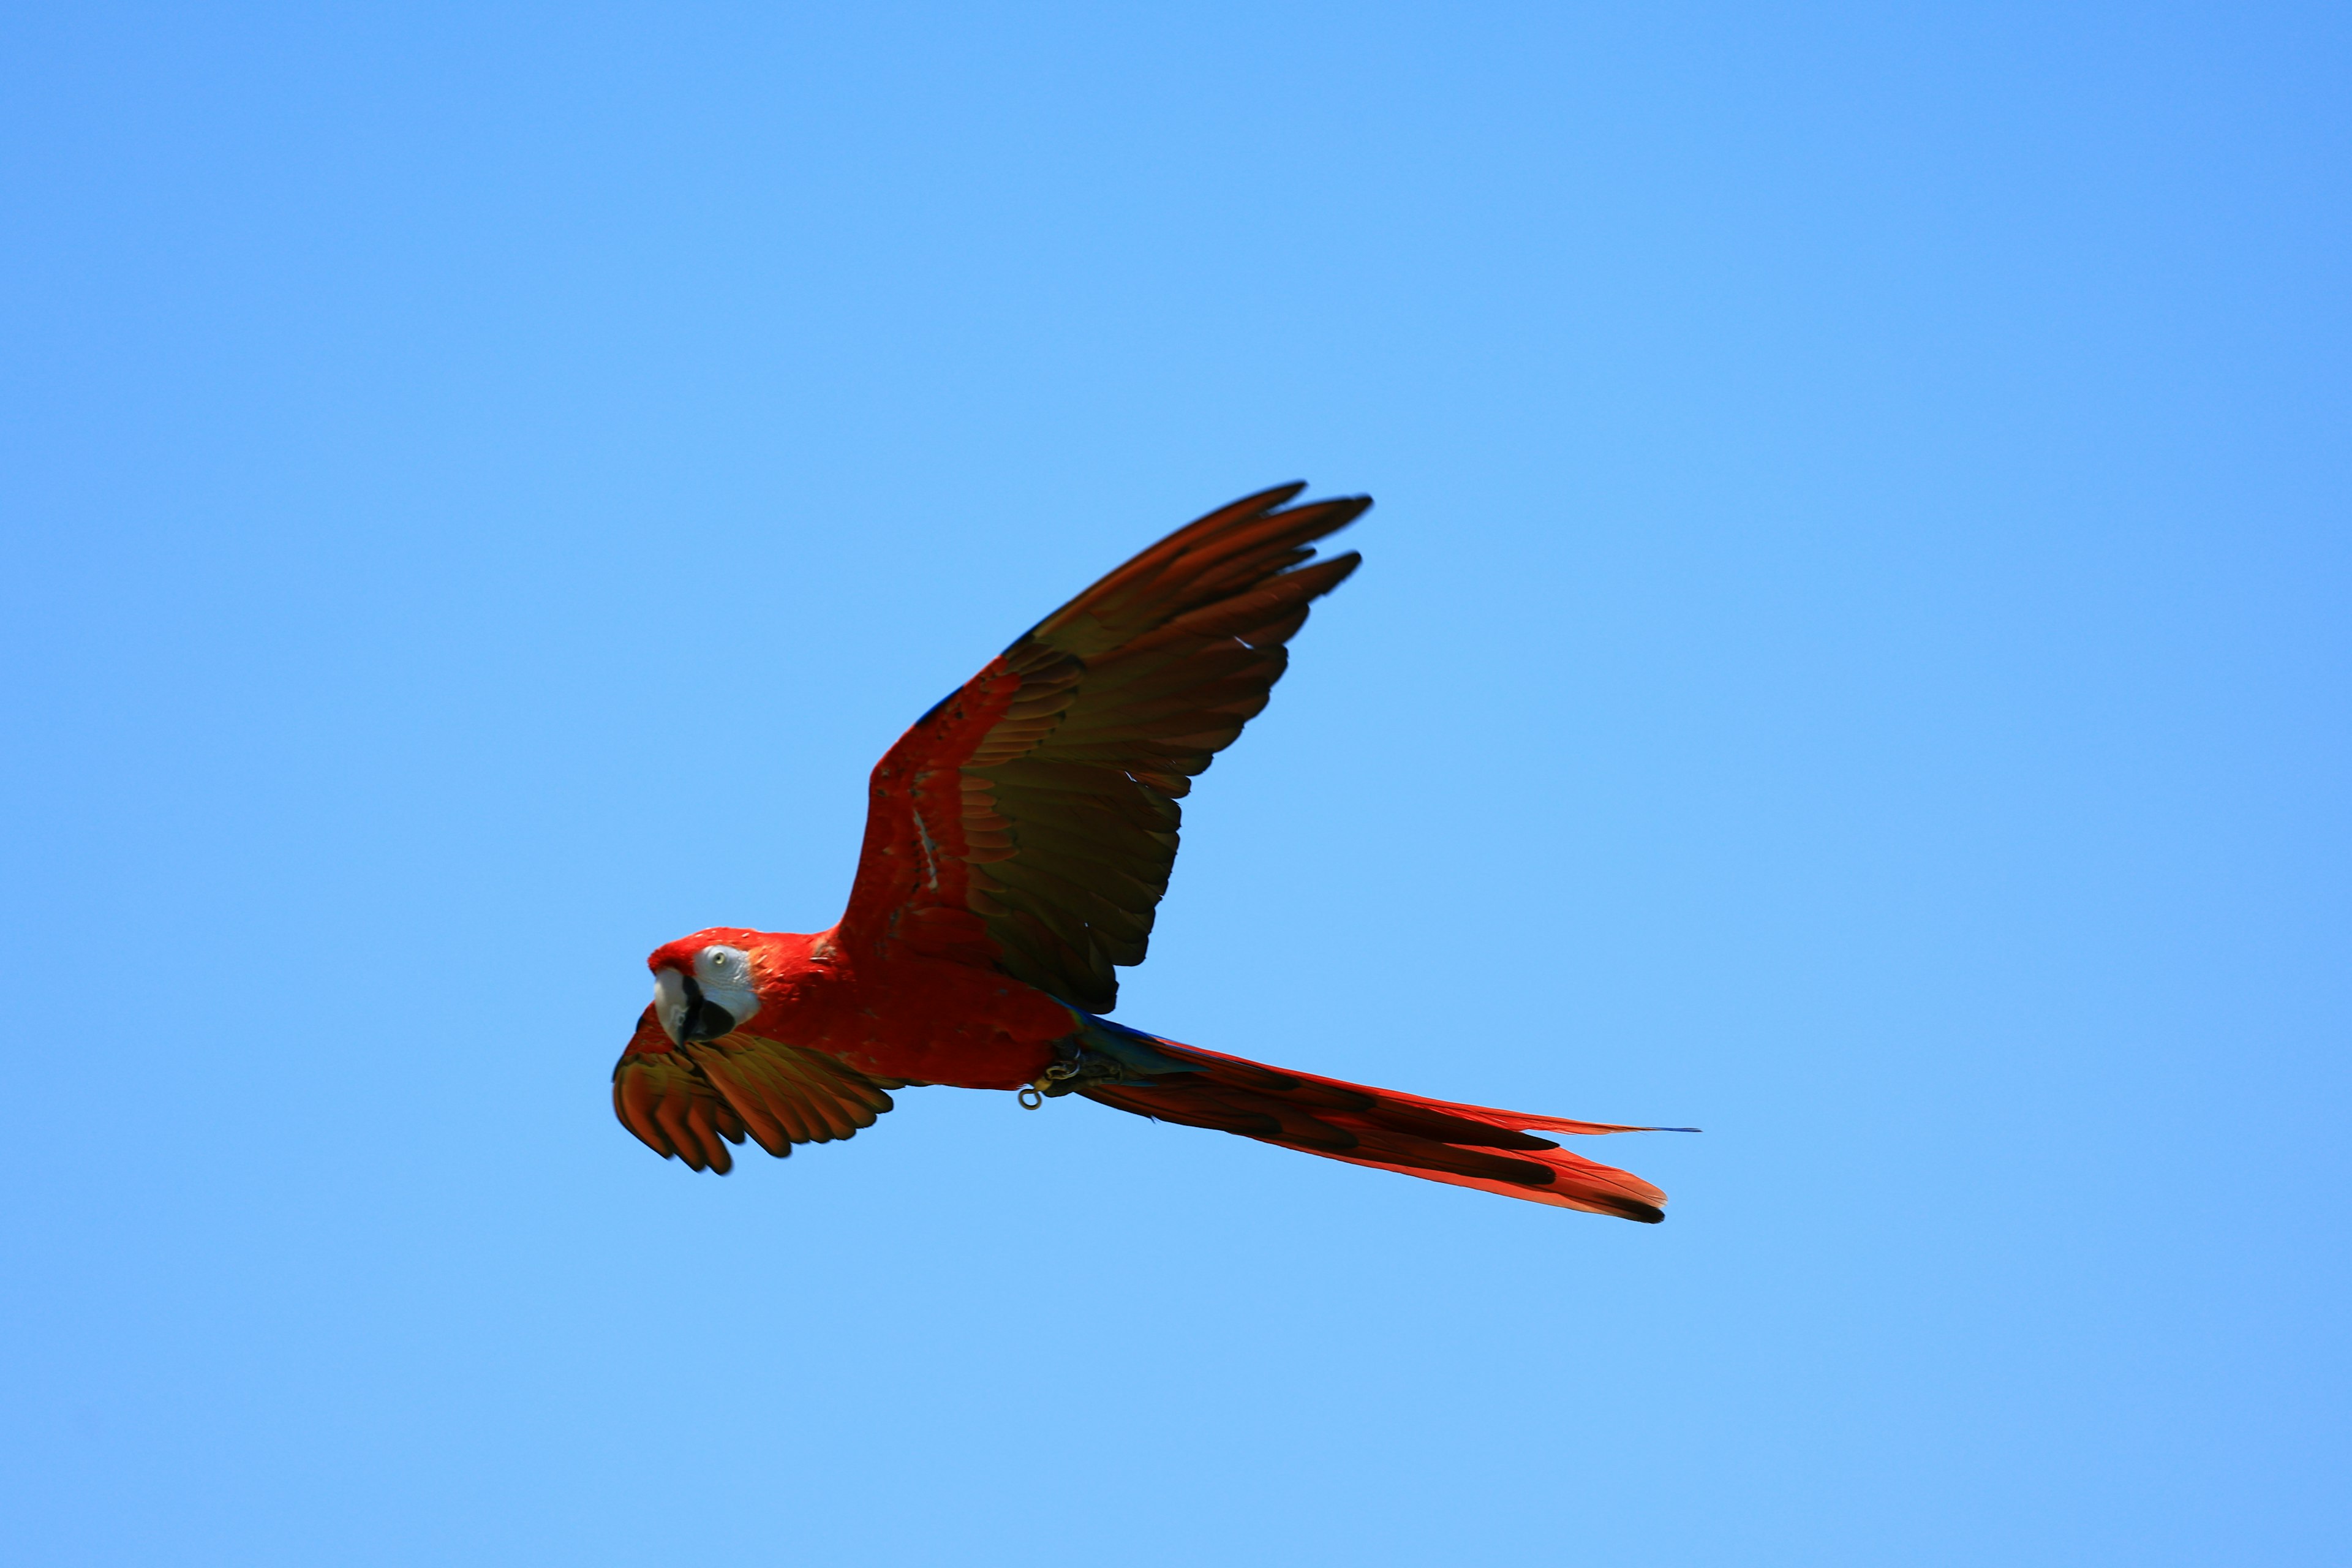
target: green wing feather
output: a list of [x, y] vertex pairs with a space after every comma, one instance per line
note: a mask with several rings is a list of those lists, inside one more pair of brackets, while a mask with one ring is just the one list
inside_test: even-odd
[[1353, 521], [1371, 502], [1362, 496], [1288, 506], [1305, 487], [1293, 483], [1245, 498], [1194, 521], [1129, 561], [1039, 623], [904, 735], [876, 768], [859, 875], [838, 933], [843, 942], [985, 963], [1089, 1012], [1108, 1012], [1117, 1002], [1116, 967], [1141, 963], [1180, 842], [1181, 796], [1266, 703], [1312, 601], [1335, 587], [1360, 563], [1354, 552], [1316, 560], [1313, 542]]

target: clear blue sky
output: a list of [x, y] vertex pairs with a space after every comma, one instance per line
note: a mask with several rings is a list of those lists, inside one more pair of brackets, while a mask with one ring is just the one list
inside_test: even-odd
[[[5, 914], [16, 1097], [0, 1152], [0, 1540], [25, 1564], [2319, 1564], [2352, 1556], [2347, 1501], [2347, 474], [2352, 26], [2341, 6], [1190, 5], [16, 6], [0, 25], [0, 507], [5, 507]], [[1194, 795], [1176, 885], [1119, 1016], [1202, 1046], [1451, 1098], [1709, 1131], [1593, 1144], [1672, 1192], [1663, 1227], [1570, 1215], [1063, 1103], [918, 1090], [870, 1134], [716, 1180], [657, 1161], [612, 1122], [607, 1070], [646, 994], [646, 951], [706, 923], [819, 928], [845, 898], [868, 766], [904, 724], [1044, 611], [1171, 525], [1290, 477], [1375, 495], [1361, 574], [1317, 615], [1271, 710]]]

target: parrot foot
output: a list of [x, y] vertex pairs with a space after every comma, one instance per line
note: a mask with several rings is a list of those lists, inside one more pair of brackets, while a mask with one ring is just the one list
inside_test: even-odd
[[1092, 1050], [1074, 1038], [1056, 1043], [1056, 1059], [1048, 1065], [1041, 1075], [1020, 1091], [1019, 1100], [1024, 1109], [1036, 1110], [1046, 1098], [1061, 1098], [1094, 1084], [1121, 1080], [1131, 1076], [1128, 1065], [1105, 1053]]
[[1192, 1062], [1171, 1056], [1160, 1048], [1169, 1043], [1091, 1015], [1078, 1014], [1079, 1028], [1053, 1044], [1054, 1059], [1038, 1078], [1019, 1091], [1020, 1103], [1026, 1109], [1038, 1109], [1047, 1098], [1057, 1098], [1100, 1085], [1146, 1086], [1171, 1075], [1192, 1073]]

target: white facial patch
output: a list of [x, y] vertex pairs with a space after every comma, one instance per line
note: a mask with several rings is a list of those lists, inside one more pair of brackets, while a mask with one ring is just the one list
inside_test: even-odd
[[708, 1002], [726, 1010], [739, 1027], [758, 1013], [760, 1005], [750, 958], [741, 949], [723, 944], [711, 944], [697, 954], [694, 965], [695, 976]]

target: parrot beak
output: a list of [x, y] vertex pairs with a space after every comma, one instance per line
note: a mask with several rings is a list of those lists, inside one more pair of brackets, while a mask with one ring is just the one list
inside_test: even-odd
[[667, 966], [656, 973], [655, 1003], [657, 1018], [673, 1041], [681, 1044], [717, 1038], [734, 1030], [739, 1020], [725, 1008], [707, 999], [698, 980]]

